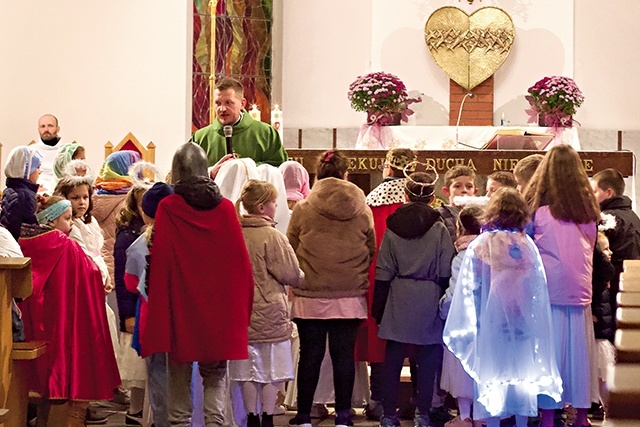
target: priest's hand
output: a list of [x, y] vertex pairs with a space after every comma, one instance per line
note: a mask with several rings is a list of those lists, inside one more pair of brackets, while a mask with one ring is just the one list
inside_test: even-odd
[[236, 158], [236, 155], [232, 153], [233, 154], [227, 154], [220, 159], [215, 165], [210, 168], [209, 169], [209, 173], [210, 177], [212, 180], [216, 177], [219, 170], [223, 163], [231, 159]]

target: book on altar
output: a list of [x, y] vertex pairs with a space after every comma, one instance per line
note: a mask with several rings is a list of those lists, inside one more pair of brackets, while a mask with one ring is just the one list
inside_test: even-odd
[[517, 150], [519, 149], [526, 150], [544, 150], [547, 146], [554, 138], [554, 134], [548, 133], [534, 132], [519, 128], [510, 128], [508, 129], [498, 129], [491, 139], [484, 144], [481, 149]]

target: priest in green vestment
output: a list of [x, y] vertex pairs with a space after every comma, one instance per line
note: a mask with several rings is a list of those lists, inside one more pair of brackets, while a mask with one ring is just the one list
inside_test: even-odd
[[203, 148], [207, 155], [209, 166], [215, 166], [214, 175], [219, 166], [218, 162], [226, 156], [226, 142], [223, 130], [224, 126], [229, 125], [233, 128], [232, 138], [233, 150], [237, 157], [243, 158], [247, 157], [252, 159], [258, 164], [266, 163], [277, 167], [288, 158], [278, 133], [273, 127], [268, 124], [252, 119], [245, 109], [246, 101], [242, 85], [234, 79], [226, 78], [217, 82], [214, 94], [214, 100], [216, 112], [216, 120], [210, 125], [196, 131], [192, 136], [192, 140]]

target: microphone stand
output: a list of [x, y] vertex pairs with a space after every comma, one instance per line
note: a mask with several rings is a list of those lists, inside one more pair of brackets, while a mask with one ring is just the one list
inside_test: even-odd
[[458, 136], [459, 130], [459, 126], [463, 109], [464, 104], [467, 98], [473, 98], [474, 94], [470, 92], [463, 97], [459, 110], [459, 112], [456, 125], [455, 136], [456, 134], [455, 141], [457, 146], [459, 143], [459, 134]]

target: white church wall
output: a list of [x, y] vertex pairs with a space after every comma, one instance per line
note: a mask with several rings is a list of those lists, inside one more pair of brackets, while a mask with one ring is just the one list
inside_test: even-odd
[[149, 0], [117, 0], [81, 2], [58, 0], [3, 2], [0, 9], [0, 55], [3, 65], [0, 70], [0, 142], [3, 146], [3, 164], [10, 149], [37, 138], [37, 120], [43, 113], [51, 113], [59, 117], [61, 138], [67, 141], [75, 140], [87, 147], [87, 159], [96, 172], [105, 156], [103, 146], [108, 140], [116, 144], [130, 131], [144, 144], [152, 141], [157, 145], [156, 160], [162, 170], [168, 172], [174, 149], [187, 140], [190, 134], [191, 104], [191, 75], [192, 11], [190, 2], [160, 2]]
[[[287, 119], [286, 127], [327, 127], [360, 126], [364, 120], [364, 113], [353, 113], [346, 97], [348, 86], [357, 76], [372, 71], [382, 70], [396, 74], [403, 80], [409, 89], [423, 93], [424, 102], [416, 106], [416, 113], [410, 124], [425, 125], [448, 125], [449, 79], [431, 58], [424, 42], [424, 27], [429, 15], [439, 7], [447, 5], [459, 7], [469, 13], [486, 6], [499, 6], [510, 14], [516, 27], [516, 42], [505, 63], [495, 76], [495, 108], [498, 123], [503, 112], [511, 124], [524, 124], [528, 120], [524, 111], [528, 104], [524, 98], [527, 88], [543, 76], [557, 74], [574, 75], [573, 27], [574, 5], [571, 1], [540, 0], [533, 2], [524, 2], [520, 0], [476, 2], [472, 5], [455, 0], [439, 2], [412, 0], [399, 0], [392, 2], [369, 0], [356, 1], [345, 10], [328, 5], [308, 13], [316, 2], [303, 0], [286, 5], [284, 32], [284, 95], [283, 106]], [[315, 43], [333, 47], [335, 61], [329, 61], [325, 58], [316, 58], [313, 50], [307, 48]], [[319, 83], [307, 69], [318, 67], [327, 78]], [[297, 58], [306, 51], [313, 60], [301, 63]], [[354, 35], [345, 40], [347, 28]], [[301, 104], [307, 105], [305, 109], [297, 108]]]
[[584, 127], [626, 130], [640, 130], [640, 93], [636, 88], [636, 83], [640, 74], [640, 56], [638, 52], [638, 42], [640, 38], [640, 27], [637, 23], [637, 18], [640, 14], [640, 2], [626, 1], [607, 4], [594, 0], [576, 0], [575, 39], [575, 77], [585, 95], [586, 100], [578, 116]]
[[[604, 7], [601, 1], [593, 0], [569, 1], [543, 0], [530, 1], [514, 0], [486, 0], [469, 5], [464, 1], [399, 0], [392, 2], [361, 0], [351, 2], [346, 10], [328, 2], [326, 6], [318, 6], [310, 0], [287, 3], [284, 19], [283, 102], [287, 126], [295, 139], [289, 146], [297, 144], [297, 128], [340, 128], [359, 127], [365, 119], [364, 113], [353, 113], [346, 98], [349, 83], [358, 75], [377, 70], [383, 70], [394, 73], [404, 80], [409, 89], [423, 93], [423, 102], [415, 107], [416, 115], [410, 118], [410, 124], [425, 125], [446, 125], [448, 121], [448, 78], [437, 66], [428, 54], [424, 41], [424, 26], [430, 13], [440, 6], [452, 5], [471, 13], [481, 7], [496, 6], [505, 9], [514, 21], [516, 28], [516, 42], [504, 65], [495, 73], [494, 124], [498, 124], [503, 112], [510, 125], [526, 124], [528, 117], [524, 111], [529, 106], [524, 98], [527, 88], [544, 76], [558, 74], [574, 77], [587, 98], [576, 117], [586, 129], [622, 129], [631, 130], [640, 128], [640, 98], [632, 88], [635, 77], [640, 71], [640, 58], [630, 46], [640, 39], [640, 29], [632, 20], [640, 14], [640, 2], [625, 2], [623, 7]], [[317, 59], [311, 47], [315, 43], [331, 47], [333, 61], [326, 56]], [[593, 139], [595, 146], [610, 142]], [[321, 72], [324, 78], [317, 80], [316, 74]], [[299, 61], [306, 54], [311, 60]], [[347, 28], [353, 36], [345, 38]]]

